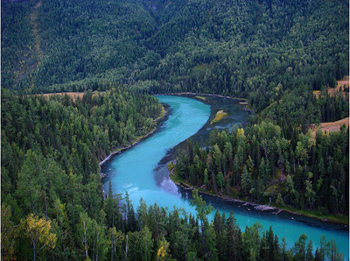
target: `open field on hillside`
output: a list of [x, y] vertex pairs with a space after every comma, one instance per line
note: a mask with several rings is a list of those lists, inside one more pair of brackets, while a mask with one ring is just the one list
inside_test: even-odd
[[53, 93], [43, 94], [44, 97], [50, 97], [56, 95], [67, 95], [71, 97], [75, 101], [76, 98], [78, 98], [82, 99], [83, 95], [84, 97], [85, 92], [65, 92], [63, 93]]
[[332, 95], [334, 95], [337, 91], [339, 92], [343, 92], [344, 96], [346, 93], [344, 91], [344, 87], [347, 88], [349, 88], [349, 76], [345, 76], [342, 80], [337, 81], [337, 86], [334, 88], [328, 88], [328, 93]]
[[[341, 120], [333, 122], [325, 122], [320, 124], [321, 130], [324, 132], [329, 132], [340, 131], [341, 126], [344, 124], [348, 127], [349, 125], [349, 117], [348, 117]], [[312, 128], [312, 136], [315, 137], [316, 135], [317, 130], [317, 126], [313, 125]]]
[[[349, 88], [349, 76], [345, 76], [342, 80], [337, 81], [337, 86], [334, 88], [328, 87], [327, 89], [328, 93], [330, 96], [334, 96], [339, 94], [342, 93], [342, 95], [346, 96], [347, 94], [344, 89], [347, 88]], [[321, 92], [318, 90], [314, 91], [313, 92], [317, 99], [319, 96]]]

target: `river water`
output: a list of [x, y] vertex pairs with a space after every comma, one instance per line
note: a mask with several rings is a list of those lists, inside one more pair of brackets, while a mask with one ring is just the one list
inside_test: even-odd
[[[161, 102], [170, 105], [171, 111], [168, 119], [160, 126], [155, 134], [132, 148], [115, 157], [104, 166], [103, 172], [109, 175], [104, 181], [105, 190], [108, 191], [108, 180], [111, 180], [114, 193], [123, 193], [127, 191], [136, 210], [142, 197], [148, 205], [156, 203], [160, 206], [167, 207], [170, 211], [174, 207], [183, 208], [189, 213], [195, 214], [194, 208], [190, 205], [191, 193], [176, 186], [169, 177], [163, 160], [174, 147], [195, 134], [197, 137], [208, 135], [208, 128], [223, 128], [222, 124], [229, 128], [233, 126], [244, 122], [246, 114], [239, 106], [227, 107], [228, 101], [220, 103], [226, 111], [229, 111], [230, 118], [214, 127], [208, 124], [208, 119], [212, 119], [210, 106], [199, 101], [185, 97], [171, 96], [157, 96]], [[313, 248], [320, 247], [320, 237], [325, 234], [327, 241], [334, 239], [338, 246], [340, 252], [344, 254], [345, 261], [349, 256], [349, 233], [344, 227], [284, 213], [277, 215], [273, 213], [256, 211], [252, 206], [244, 206], [240, 203], [233, 203], [207, 196], [202, 197], [216, 209], [228, 215], [233, 210], [239, 226], [243, 232], [246, 226], [251, 226], [258, 221], [266, 231], [271, 226], [280, 239], [285, 237], [288, 247], [292, 247], [302, 233], [306, 234], [313, 243]], [[211, 221], [214, 217], [215, 211], [208, 216]]]

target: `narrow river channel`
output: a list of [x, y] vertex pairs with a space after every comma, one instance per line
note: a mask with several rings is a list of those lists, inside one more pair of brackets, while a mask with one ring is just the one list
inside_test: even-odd
[[[190, 206], [191, 193], [176, 186], [170, 179], [164, 165], [159, 164], [171, 149], [188, 138], [200, 131], [207, 122], [210, 116], [211, 110], [210, 106], [193, 99], [175, 96], [156, 96], [161, 102], [170, 105], [171, 113], [166, 121], [161, 125], [156, 133], [139, 144], [115, 157], [104, 166], [103, 172], [109, 175], [104, 181], [105, 190], [108, 191], [108, 180], [111, 180], [114, 193], [123, 193], [128, 192], [136, 210], [142, 197], [148, 205], [156, 203], [160, 206], [167, 207], [170, 211], [174, 207], [183, 208], [188, 212], [195, 213], [194, 208]], [[264, 212], [256, 211], [253, 207], [240, 204], [235, 204], [208, 196], [202, 197], [218, 211], [229, 213], [233, 210], [239, 226], [243, 232], [246, 226], [251, 226], [258, 221], [266, 231], [271, 226], [280, 239], [285, 238], [288, 248], [292, 247], [302, 233], [306, 234], [313, 243], [313, 250], [320, 246], [320, 239], [322, 235], [326, 236], [327, 241], [334, 239], [340, 251], [344, 256], [345, 260], [349, 260], [349, 235], [347, 230], [339, 226], [283, 213], [277, 215], [270, 212]], [[215, 210], [209, 217], [211, 221], [214, 216]]]

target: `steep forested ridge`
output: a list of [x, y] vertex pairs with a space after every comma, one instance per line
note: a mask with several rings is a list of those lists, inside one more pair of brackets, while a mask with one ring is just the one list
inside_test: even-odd
[[[3, 260], [122, 260], [341, 260], [334, 241], [321, 240], [321, 249], [314, 250], [303, 234], [291, 249], [270, 230], [263, 232], [259, 223], [241, 232], [232, 213], [228, 218], [217, 213], [213, 222], [209, 223], [205, 215], [211, 210], [194, 191], [194, 202], [198, 215], [194, 217], [176, 209], [170, 211], [156, 206], [146, 206], [143, 201], [136, 211], [127, 196], [113, 195], [111, 186], [107, 197], [103, 196], [98, 162], [114, 149], [131, 143], [152, 130], [161, 111], [159, 101], [145, 94], [188, 91], [229, 95], [247, 98], [251, 107], [258, 113], [251, 117], [247, 128], [212, 133], [206, 150], [189, 143], [188, 148], [177, 160], [176, 171], [186, 182], [218, 194], [244, 198], [252, 201], [317, 211], [322, 214], [348, 214], [349, 129], [332, 134], [317, 133], [313, 138], [308, 131], [311, 124], [342, 119], [350, 114], [348, 95], [329, 95], [325, 88], [334, 86], [349, 70], [349, 1], [229, 0], [216, 1], [208, 0], [115, 0], [107, 1], [85, 0], [2, 0], [1, 63], [1, 202], [1, 252]], [[68, 96], [43, 97], [32, 93], [87, 91], [83, 98], [74, 100]], [[322, 90], [317, 98], [312, 90]]]
[[[269, 105], [276, 97], [276, 87], [281, 92], [304, 85], [312, 89], [321, 89], [327, 85], [334, 86], [336, 81], [348, 73], [348, 1], [208, 1], [171, 1], [157, 0], [151, 1], [132, 0], [126, 1], [43, 1], [38, 8], [33, 7], [36, 1], [27, 1], [16, 3], [3, 2], [3, 31], [2, 48], [8, 53], [3, 60], [3, 85], [12, 88], [20, 88], [33, 84], [35, 91], [79, 90], [89, 88], [104, 88], [112, 81], [156, 92], [175, 91], [191, 91], [227, 94], [249, 98], [250, 104], [258, 109], [262, 109]], [[28, 21], [30, 14], [37, 11], [36, 21], [43, 57], [37, 67], [24, 71], [17, 68], [15, 64], [22, 63], [27, 64], [24, 54], [18, 53], [17, 57], [13, 57], [17, 50], [34, 49], [33, 22]], [[18, 28], [13, 30], [16, 24], [21, 24], [20, 28], [30, 40], [25, 45], [17, 43], [23, 41], [18, 34]], [[14, 16], [14, 12], [23, 12], [21, 16]], [[8, 38], [17, 40], [12, 42]]]

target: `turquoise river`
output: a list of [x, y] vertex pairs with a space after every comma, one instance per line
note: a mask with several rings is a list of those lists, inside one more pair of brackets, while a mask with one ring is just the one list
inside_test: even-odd
[[[195, 134], [206, 124], [211, 114], [210, 106], [193, 99], [175, 96], [156, 96], [160, 101], [170, 106], [171, 112], [167, 120], [159, 126], [157, 132], [137, 145], [115, 157], [104, 166], [103, 172], [108, 174], [104, 186], [108, 186], [108, 180], [111, 180], [114, 193], [123, 193], [128, 192], [136, 210], [142, 197], [148, 205], [156, 203], [171, 210], [174, 206], [183, 208], [188, 212], [195, 213], [194, 209], [190, 204], [191, 193], [176, 186], [169, 177], [164, 165], [160, 164], [161, 160], [177, 145]], [[229, 213], [233, 210], [239, 226], [243, 232], [246, 226], [251, 226], [258, 221], [266, 231], [271, 226], [280, 239], [285, 237], [288, 247], [292, 247], [302, 233], [306, 234], [313, 243], [313, 250], [320, 246], [320, 239], [322, 235], [326, 236], [327, 241], [334, 239], [345, 260], [349, 260], [349, 234], [346, 228], [324, 222], [312, 220], [283, 212], [278, 215], [274, 213], [257, 211], [251, 206], [246, 206], [225, 201], [209, 196], [202, 197], [218, 211]], [[210, 214], [209, 219], [213, 219], [215, 211]]]

